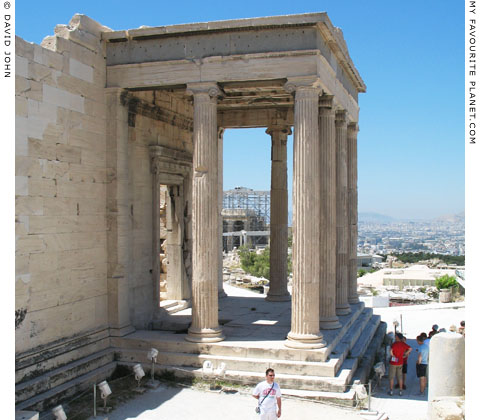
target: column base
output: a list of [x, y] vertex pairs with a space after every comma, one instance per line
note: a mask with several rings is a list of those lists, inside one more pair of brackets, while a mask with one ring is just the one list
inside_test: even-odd
[[341, 305], [337, 307], [336, 308], [336, 314], [339, 315], [347, 315], [351, 313], [351, 309], [349, 304], [343, 304], [345, 305]]
[[356, 304], [360, 302], [359, 298], [358, 297], [358, 296], [354, 297], [348, 299], [349, 304]]
[[286, 342], [284, 344], [286, 347], [296, 349], [315, 349], [322, 348], [326, 346], [326, 342], [323, 340], [323, 336], [319, 333], [318, 335], [314, 334], [296, 334], [289, 331]]
[[326, 318], [320, 318], [320, 328], [328, 330], [341, 328], [343, 324], [341, 324], [336, 316], [332, 317]]
[[214, 329], [197, 329], [189, 328], [188, 333], [184, 340], [198, 343], [210, 343], [223, 341], [226, 338], [223, 334], [222, 329], [218, 327]]
[[129, 324], [122, 327], [110, 327], [109, 330], [109, 335], [113, 337], [122, 337], [136, 331], [136, 329], [131, 325]]
[[222, 289], [218, 291], [218, 298], [224, 298], [228, 296], [223, 289]]
[[271, 294], [268, 292], [266, 297], [265, 298], [266, 301], [276, 302], [280, 302], [291, 301], [291, 295], [287, 292], [284, 294], [279, 295]]

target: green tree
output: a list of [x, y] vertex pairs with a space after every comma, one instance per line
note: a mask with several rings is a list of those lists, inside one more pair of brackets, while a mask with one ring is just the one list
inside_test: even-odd
[[[266, 247], [263, 252], [258, 254], [254, 251], [252, 251], [243, 246], [238, 249], [240, 258], [241, 268], [247, 273], [257, 277], [263, 277], [269, 280], [270, 272], [270, 252], [269, 247]], [[287, 272], [291, 274], [292, 268], [292, 262], [291, 255], [288, 255], [287, 264]]]
[[270, 252], [268, 246], [262, 253], [258, 254], [253, 251], [248, 250], [246, 247], [240, 247], [239, 252], [241, 265], [244, 271], [254, 276], [259, 277], [263, 277], [269, 279], [270, 269], [269, 264]]
[[439, 290], [442, 289], [446, 289], [458, 286], [458, 282], [457, 282], [455, 277], [453, 276], [445, 275], [440, 277], [435, 280], [435, 285]]

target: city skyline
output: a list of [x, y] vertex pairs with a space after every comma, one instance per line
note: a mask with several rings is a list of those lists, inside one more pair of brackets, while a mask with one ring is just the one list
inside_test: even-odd
[[[54, 2], [49, 7], [31, 0], [16, 3], [16, 34], [28, 41], [38, 43], [46, 36], [53, 34], [55, 24], [67, 24], [75, 13], [82, 13], [115, 30], [136, 28], [142, 25], [157, 26], [196, 22], [325, 11], [334, 25], [342, 30], [352, 59], [367, 87], [367, 92], [359, 95], [360, 112], [358, 142], [359, 212], [375, 212], [396, 218], [413, 219], [428, 219], [464, 211], [465, 201], [464, 104], [464, 3], [436, 2], [434, 9], [428, 3], [408, 1], [398, 4], [370, 1], [368, 9], [355, 1], [325, 1], [320, 4], [310, 1], [293, 3], [280, 0], [275, 2], [246, 1], [239, 3], [210, 2], [208, 8], [201, 3], [181, 1], [169, 5], [148, 1], [139, 2], [136, 8], [127, 10], [110, 1]], [[270, 139], [263, 128], [245, 130], [226, 130], [224, 137], [224, 190], [242, 186], [256, 190], [268, 190], [270, 186]], [[288, 138], [288, 183], [291, 208], [293, 135]]]

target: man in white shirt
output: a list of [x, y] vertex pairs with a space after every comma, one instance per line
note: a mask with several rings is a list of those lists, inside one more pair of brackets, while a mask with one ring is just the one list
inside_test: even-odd
[[266, 370], [266, 380], [258, 384], [255, 388], [252, 394], [258, 401], [260, 409], [260, 420], [274, 420], [281, 417], [281, 391], [279, 385], [274, 382], [275, 374], [273, 369], [270, 368]]

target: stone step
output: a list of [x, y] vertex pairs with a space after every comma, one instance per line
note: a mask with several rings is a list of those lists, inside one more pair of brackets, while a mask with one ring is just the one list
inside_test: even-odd
[[187, 308], [189, 304], [188, 301], [182, 300], [178, 300], [176, 305], [167, 309], [167, 310], [169, 314], [173, 314], [181, 311]]
[[16, 410], [23, 410], [27, 409], [41, 412], [70, 399], [77, 394], [89, 388], [93, 387], [93, 384], [100, 382], [111, 376], [117, 366], [117, 362], [111, 362], [107, 364], [91, 371], [85, 374], [63, 383], [60, 385], [32, 397], [16, 405]]
[[[315, 353], [314, 360], [321, 360], [326, 361], [332, 351], [335, 350], [346, 334], [349, 338], [349, 343], [354, 343], [360, 335], [364, 325], [373, 312], [371, 308], [365, 308], [363, 303], [361, 302], [352, 306], [352, 313], [343, 316], [339, 316], [339, 320], [343, 328], [336, 330], [320, 330], [327, 345]], [[154, 330], [165, 331], [174, 331], [178, 333], [186, 333], [191, 321], [191, 316], [184, 313], [177, 313], [175, 314], [170, 314], [158, 321], [154, 321], [153, 326]], [[225, 324], [225, 328], [230, 327], [237, 327], [236, 321], [218, 319], [221, 325]], [[235, 337], [231, 337], [232, 341], [235, 341]], [[240, 328], [244, 326], [240, 323]], [[347, 347], [345, 351], [349, 351]]]
[[342, 325], [342, 328], [338, 330], [321, 330], [325, 341], [327, 342], [326, 355], [330, 355], [344, 339], [344, 336], [349, 334], [352, 335], [352, 328], [356, 330], [361, 328], [365, 321], [365, 318], [371, 316], [368, 311], [372, 309], [365, 308], [363, 301], [359, 303], [351, 306], [352, 312], [347, 315], [339, 316], [339, 321]]
[[59, 367], [63, 366], [87, 356], [98, 352], [104, 350], [110, 346], [110, 341], [108, 329], [103, 329], [98, 331], [81, 336], [76, 337], [69, 340], [62, 340], [62, 342], [45, 348], [37, 348], [33, 351], [20, 355], [16, 355], [15, 370], [15, 383], [17, 384], [34, 378]]
[[39, 394], [44, 393], [51, 389], [59, 386], [73, 378], [83, 375], [91, 371], [106, 365], [114, 360], [114, 352], [109, 348], [67, 364], [44, 373], [32, 379], [20, 383], [15, 386], [15, 402], [19, 403], [29, 399]]
[[163, 309], [167, 309], [171, 307], [173, 307], [177, 305], [177, 301], [175, 300], [165, 300], [161, 302], [160, 303], [160, 307]]
[[330, 354], [330, 359], [336, 359], [337, 361], [336, 365], [338, 370], [342, 364], [344, 360], [348, 357], [350, 353], [352, 348], [358, 340], [362, 335], [365, 328], [368, 324], [372, 316], [373, 312], [371, 308], [364, 308], [361, 314], [357, 317], [348, 330], [341, 338], [341, 339], [333, 350]]
[[381, 321], [380, 315], [373, 315], [369, 320], [367, 324], [359, 338], [355, 343], [353, 347], [350, 352], [350, 357], [355, 358], [361, 358], [368, 346], [371, 341], [372, 337], [374, 336]]
[[[184, 340], [185, 334], [176, 334], [164, 331], [138, 331], [125, 337], [115, 337], [111, 343], [116, 347], [126, 349], [142, 349], [148, 352], [152, 346], [161, 352], [186, 353], [225, 356], [234, 355], [240, 357], [260, 359], [291, 360], [302, 360], [315, 362], [328, 361], [329, 357], [337, 360], [338, 369], [351, 347], [356, 342], [372, 315], [372, 309], [362, 307], [363, 311], [358, 311], [357, 315], [352, 314], [353, 321], [348, 323], [342, 332], [325, 331], [324, 337], [327, 341], [327, 346], [323, 348], [314, 350], [304, 349], [292, 349], [285, 347], [282, 340], [272, 346], [272, 342], [264, 342], [258, 341], [245, 343], [244, 341], [227, 340], [219, 343], [192, 343]], [[332, 342], [337, 343], [334, 349]], [[181, 324], [176, 327], [186, 327]], [[341, 338], [334, 338], [335, 334]], [[172, 330], [177, 330], [174, 325]]]
[[184, 300], [171, 300], [165, 299], [167, 300], [162, 300], [160, 303], [160, 308], [167, 311], [168, 314], [172, 314], [178, 312], [187, 308], [188, 306], [188, 301]]
[[370, 372], [372, 367], [375, 362], [377, 352], [381, 345], [384, 340], [387, 328], [387, 324], [384, 322], [379, 322], [378, 326], [373, 337], [369, 343], [367, 349], [363, 354], [359, 365], [352, 380], [359, 380], [363, 384], [367, 383], [370, 376]]
[[135, 349], [142, 350], [146, 353], [153, 347], [162, 352], [168, 352], [198, 354], [208, 355], [227, 356], [235, 355], [236, 357], [283, 360], [303, 360], [311, 362], [320, 362], [324, 360], [324, 349], [318, 349], [314, 350], [306, 349], [291, 349], [284, 346], [284, 340], [274, 343], [275, 347], [267, 347], [273, 343], [258, 341], [253, 342], [231, 341], [225, 341], [217, 343], [195, 343], [186, 341], [184, 338], [187, 334], [176, 334], [167, 332], [151, 331], [137, 331], [125, 337], [116, 337], [112, 338], [112, 345], [118, 348], [127, 349]]
[[[357, 342], [350, 352], [349, 356], [345, 359], [341, 366], [339, 373], [345, 375], [347, 379], [346, 383], [351, 385], [357, 378], [362, 384], [366, 384], [368, 379], [371, 367], [373, 365], [375, 354], [381, 343], [383, 341], [384, 333], [379, 327], [380, 321], [380, 317], [375, 315], [371, 317], [366, 327], [361, 339], [357, 341]], [[359, 369], [363, 372], [359, 374]], [[369, 356], [365, 356], [367, 352]], [[345, 391], [348, 390], [346, 386]]]
[[[182, 367], [187, 366], [201, 368], [206, 360], [212, 361], [214, 367], [219, 366], [223, 361], [226, 365], [227, 369], [239, 371], [256, 371], [263, 372], [268, 368], [272, 368], [278, 373], [334, 377], [340, 366], [337, 367], [338, 360], [331, 360], [327, 362], [309, 362], [293, 360], [266, 359], [250, 358], [231, 356], [194, 354], [175, 352], [160, 352], [157, 357], [157, 361], [162, 364]], [[139, 362], [150, 367], [150, 362], [147, 358], [147, 353], [143, 351], [124, 349], [114, 349], [118, 362]]]
[[[321, 391], [343, 392], [346, 388], [345, 382], [348, 378], [348, 372], [342, 372], [335, 377], [325, 377], [309, 375], [299, 375], [279, 373], [276, 372], [276, 379], [283, 387], [295, 389]], [[155, 367], [155, 373], [160, 375], [166, 371], [174, 374], [178, 378], [194, 378], [214, 381], [214, 376], [205, 376], [201, 368], [186, 366], [175, 366], [171, 365], [157, 364]], [[265, 372], [239, 371], [231, 370], [227, 367], [225, 374], [222, 378], [218, 378], [232, 383], [253, 386], [265, 379]], [[136, 362], [126, 362], [118, 361], [118, 365], [132, 367]], [[150, 368], [145, 365], [143, 370], [150, 371]]]

